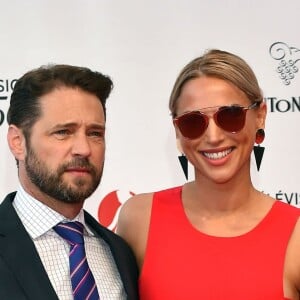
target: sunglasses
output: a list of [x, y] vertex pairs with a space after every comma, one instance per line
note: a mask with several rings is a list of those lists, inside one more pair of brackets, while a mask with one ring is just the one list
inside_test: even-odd
[[202, 110], [209, 109], [218, 108], [216, 112], [213, 114], [213, 118], [217, 126], [227, 132], [234, 133], [241, 131], [245, 125], [246, 113], [249, 110], [259, 106], [261, 102], [255, 102], [248, 107], [244, 107], [237, 105], [214, 107], [208, 107], [200, 110], [188, 112], [174, 118], [173, 122], [177, 127], [181, 133], [184, 138], [191, 139], [195, 139], [200, 137], [204, 133], [208, 126], [209, 122], [209, 116], [202, 112]]

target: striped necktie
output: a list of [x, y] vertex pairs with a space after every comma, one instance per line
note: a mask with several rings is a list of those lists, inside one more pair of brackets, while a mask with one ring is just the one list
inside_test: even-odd
[[84, 246], [83, 231], [83, 223], [77, 222], [60, 223], [54, 227], [55, 231], [70, 244], [69, 260], [70, 266], [70, 273], [73, 295], [75, 300], [99, 300], [99, 296], [95, 281], [87, 262], [85, 250]]

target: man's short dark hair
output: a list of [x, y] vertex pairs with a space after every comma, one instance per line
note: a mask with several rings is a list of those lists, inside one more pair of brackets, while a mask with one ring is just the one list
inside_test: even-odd
[[32, 127], [39, 118], [41, 113], [39, 98], [51, 92], [55, 89], [61, 87], [79, 88], [84, 91], [93, 94], [98, 98], [102, 105], [105, 117], [106, 115], [106, 101], [113, 87], [112, 81], [109, 77], [98, 72], [92, 71], [88, 68], [69, 65], [64, 65], [59, 64], [55, 65], [46, 65], [30, 71], [23, 75], [16, 83], [11, 96], [10, 105], [7, 116], [8, 124], [13, 124], [22, 129], [24, 135], [27, 139], [30, 135]]

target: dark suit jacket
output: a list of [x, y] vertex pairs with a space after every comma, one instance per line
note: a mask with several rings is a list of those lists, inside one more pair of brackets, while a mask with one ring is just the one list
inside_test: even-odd
[[[11, 192], [0, 205], [0, 300], [57, 300], [58, 298], [53, 288], [41, 261], [35, 246], [20, 220], [13, 207], [12, 202], [16, 194]], [[135, 259], [132, 252], [125, 242], [118, 236], [99, 224], [92, 216], [85, 212], [85, 218], [86, 222], [93, 231], [109, 245], [115, 260], [129, 300], [134, 300], [138, 299], [137, 284], [138, 273]]]

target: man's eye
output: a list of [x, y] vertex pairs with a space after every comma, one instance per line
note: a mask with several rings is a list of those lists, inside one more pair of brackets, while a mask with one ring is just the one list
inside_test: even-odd
[[90, 136], [99, 137], [103, 137], [104, 136], [104, 132], [100, 131], [93, 131], [88, 134]]
[[57, 130], [54, 132], [54, 136], [58, 139], [64, 139], [70, 136], [71, 135], [71, 131], [67, 129], [59, 129], [61, 130]]
[[61, 130], [57, 130], [55, 133], [55, 134], [60, 135], [65, 135], [70, 134], [69, 130], [63, 129]]

